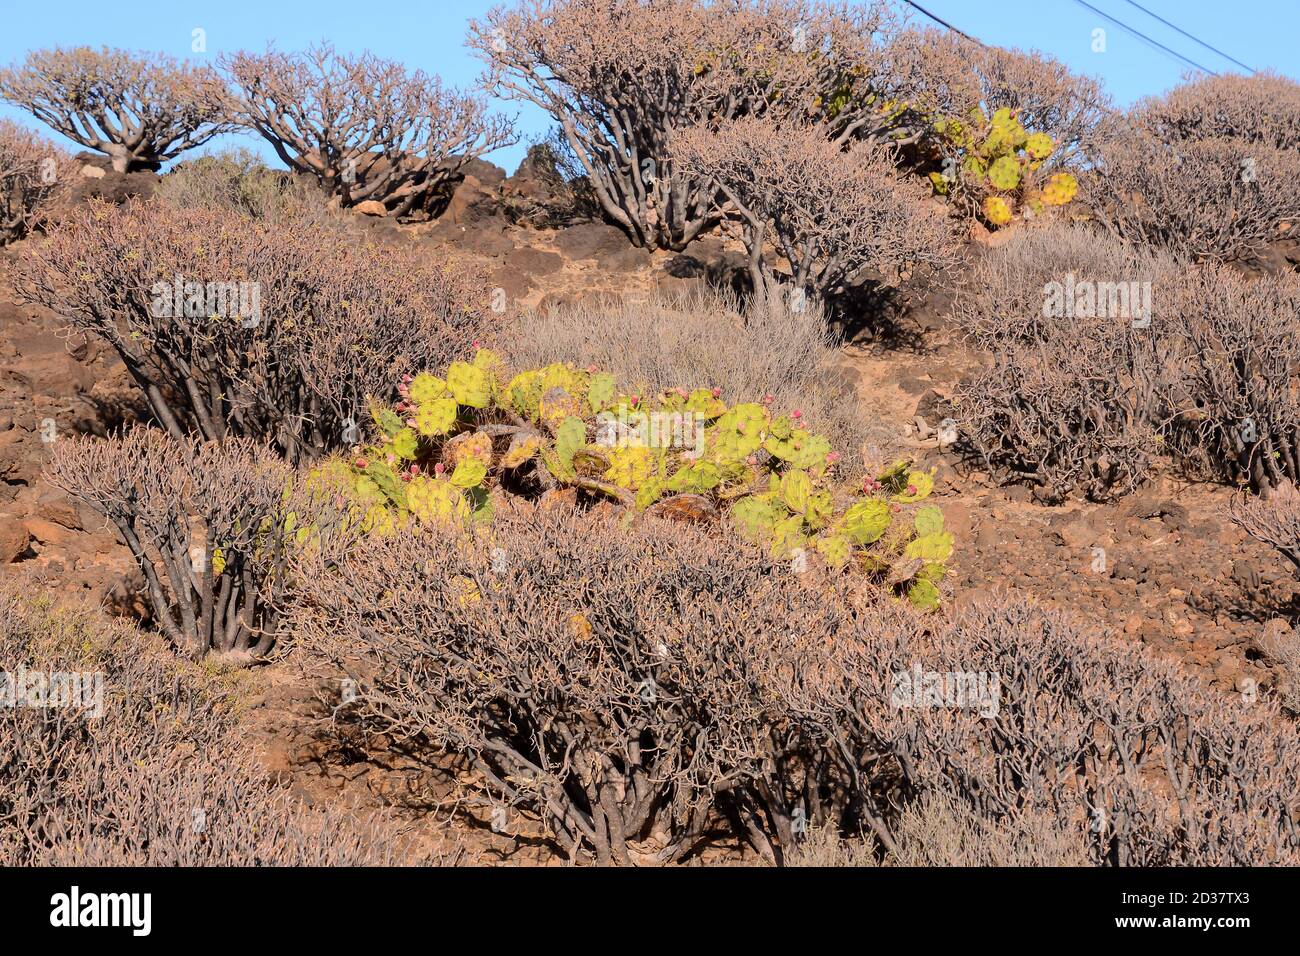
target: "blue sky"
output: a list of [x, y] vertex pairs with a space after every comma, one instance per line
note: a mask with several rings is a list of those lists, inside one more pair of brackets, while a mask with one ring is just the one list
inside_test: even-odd
[[[128, 0], [118, 3], [89, 0], [0, 0], [0, 63], [13, 63], [32, 49], [56, 45], [104, 45], [166, 52], [179, 58], [213, 59], [223, 52], [242, 48], [260, 50], [272, 41], [280, 49], [299, 49], [323, 38], [348, 51], [366, 50], [441, 75], [450, 85], [472, 85], [482, 66], [464, 47], [466, 22], [495, 5], [489, 0], [386, 0], [368, 5], [349, 0], [229, 0], [202, 2], [175, 0]], [[918, 0], [932, 13], [990, 44], [1041, 50], [1066, 62], [1074, 70], [1098, 76], [1121, 105], [1176, 85], [1187, 66], [1151, 48], [1073, 0]], [[1144, 7], [1256, 69], [1272, 69], [1300, 79], [1300, 0], [1137, 0]], [[1127, 0], [1086, 0], [1092, 5], [1214, 71], [1239, 68], [1151, 18]], [[543, 134], [549, 124], [541, 111], [506, 102], [500, 109], [518, 117], [525, 139]], [[488, 157], [511, 171], [523, 156], [523, 144]], [[273, 159], [260, 140], [240, 136], [213, 142], [217, 145], [242, 142]], [[207, 54], [191, 53], [194, 29], [206, 32]], [[32, 126], [37, 121], [2, 103], [0, 114]], [[1105, 29], [1105, 52], [1093, 52], [1095, 29]], [[913, 11], [916, 23], [929, 22]]]

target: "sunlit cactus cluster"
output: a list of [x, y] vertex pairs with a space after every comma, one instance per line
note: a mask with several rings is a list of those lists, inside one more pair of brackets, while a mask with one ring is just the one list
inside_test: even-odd
[[932, 127], [938, 139], [938, 152], [945, 169], [928, 173], [936, 192], [972, 207], [987, 226], [1003, 227], [1019, 217], [1032, 218], [1073, 201], [1079, 187], [1073, 174], [1066, 172], [1041, 175], [1045, 163], [1056, 150], [1056, 144], [1047, 133], [1026, 131], [1015, 111], [1005, 107], [995, 110], [991, 117], [975, 107], [965, 119], [946, 117], [935, 120]]
[[857, 486], [838, 477], [839, 453], [805, 421], [801, 410], [777, 411], [771, 397], [728, 405], [717, 388], [676, 389], [649, 396], [620, 385], [610, 373], [560, 363], [513, 372], [489, 349], [479, 348], [472, 361], [453, 362], [442, 376], [426, 371], [402, 379], [394, 405], [372, 404], [372, 440], [317, 467], [349, 491], [353, 512], [367, 533], [390, 534], [483, 527], [503, 495], [539, 496], [549, 490], [573, 489], [585, 499], [625, 508], [630, 521], [643, 513], [701, 522], [720, 521], [800, 571], [814, 566], [834, 574], [853, 569], [892, 587], [923, 608], [938, 607], [942, 576], [954, 545], [938, 507], [919, 505], [933, 490], [933, 475], [901, 460]]

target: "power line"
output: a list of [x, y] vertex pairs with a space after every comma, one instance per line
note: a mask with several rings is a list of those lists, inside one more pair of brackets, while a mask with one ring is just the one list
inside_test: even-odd
[[1256, 70], [1213, 46], [1201, 40], [1133, 0], [1127, 0], [1127, 2], [1156, 20], [1195, 42], [1201, 46], [1211, 51], [1254, 74]]
[[1087, 9], [1093, 13], [1116, 25], [1150, 45], [1170, 55], [1200, 71], [1211, 76], [1218, 76], [1219, 74], [1184, 56], [1171, 48], [1160, 43], [1138, 30], [1100, 10], [1084, 0], [1074, 0], [1075, 3]]
[[906, 3], [933, 21], [968, 40], [982, 46], [986, 46], [981, 41], [940, 18], [912, 0], [902, 0]]

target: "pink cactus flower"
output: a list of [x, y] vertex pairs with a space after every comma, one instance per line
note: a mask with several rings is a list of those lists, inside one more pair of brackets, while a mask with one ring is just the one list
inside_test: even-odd
[[481, 345], [479, 340], [474, 340], [472, 343], [472, 347], [476, 350], [481, 349]]
[[801, 410], [797, 409], [794, 409], [791, 414], [792, 418], [796, 419], [801, 419], [803, 414]]
[[368, 463], [366, 459], [362, 457], [358, 457], [355, 462], [356, 467], [359, 469], [364, 470], [368, 467]]
[[915, 485], [909, 485], [907, 489], [907, 494], [910, 496], [915, 496], [917, 493], [917, 489]]
[[440, 476], [445, 472], [445, 467], [443, 463], [440, 462], [435, 464], [434, 469], [436, 475]]
[[774, 402], [775, 398], [773, 394], [769, 393], [763, 397], [763, 402], [766, 404], [770, 404]]
[[754, 466], [758, 464], [756, 456], [751, 455], [746, 458], [747, 464]]
[[834, 451], [832, 451], [826, 454], [826, 460], [828, 464], [834, 464], [838, 462], [841, 457], [839, 453]]
[[598, 368], [595, 364], [591, 364], [586, 367], [586, 371], [590, 374], [593, 374], [597, 372]]
[[720, 387], [715, 387], [711, 390], [712, 397], [716, 399], [720, 397], [722, 390]]
[[404, 374], [402, 377], [402, 383], [409, 385], [409, 383], [413, 381], [413, 377], [409, 374]]

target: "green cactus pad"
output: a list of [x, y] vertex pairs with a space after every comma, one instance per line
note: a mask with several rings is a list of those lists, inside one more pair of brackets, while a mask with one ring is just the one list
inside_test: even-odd
[[909, 559], [919, 558], [929, 562], [944, 562], [951, 556], [953, 549], [953, 537], [950, 533], [940, 531], [918, 537], [909, 542], [904, 551], [905, 557]]
[[925, 578], [917, 578], [907, 591], [908, 600], [918, 609], [930, 611], [937, 609], [940, 603], [941, 597], [939, 589], [935, 583]]
[[934, 505], [929, 505], [918, 509], [914, 516], [914, 526], [918, 535], [923, 536], [940, 532], [944, 530], [944, 519], [942, 511]]
[[489, 376], [484, 370], [468, 363], [458, 361], [451, 364], [447, 377], [447, 386], [458, 404], [473, 408], [485, 408], [489, 404], [491, 392]]
[[989, 169], [989, 181], [996, 188], [1003, 191], [1009, 191], [1014, 189], [1019, 185], [1021, 176], [1019, 163], [1014, 156], [1003, 156], [993, 162]]
[[613, 375], [606, 373], [597, 373], [592, 376], [588, 388], [588, 403], [593, 413], [601, 411], [614, 399], [617, 391], [617, 383]]
[[850, 507], [844, 515], [844, 530], [857, 545], [865, 545], [879, 540], [890, 526], [892, 519], [889, 504], [878, 499], [871, 499], [857, 503]]
[[409, 386], [408, 394], [412, 402], [418, 405], [424, 405], [438, 399], [447, 397], [449, 393], [445, 381], [428, 372], [421, 372], [414, 377]]

